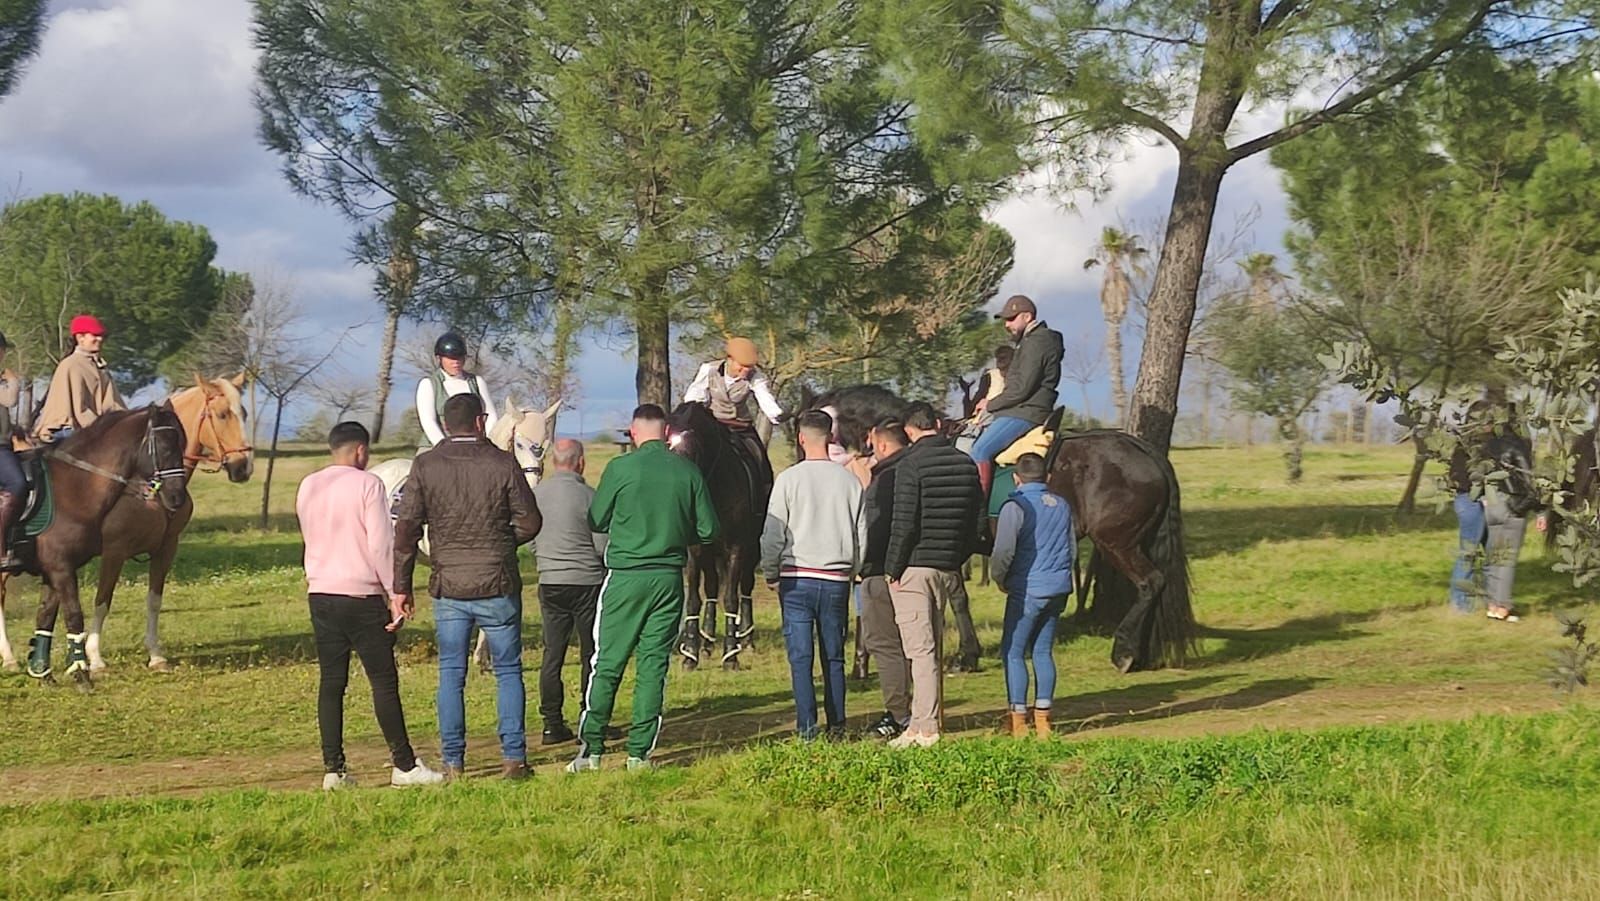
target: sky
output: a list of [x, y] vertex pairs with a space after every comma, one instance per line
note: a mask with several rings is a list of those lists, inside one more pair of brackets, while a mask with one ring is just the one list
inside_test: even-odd
[[[363, 378], [375, 373], [381, 324], [370, 270], [351, 264], [348, 249], [353, 227], [335, 211], [295, 194], [280, 175], [278, 158], [259, 143], [252, 94], [255, 61], [248, 0], [55, 0], [43, 44], [16, 91], [0, 103], [0, 198], [77, 191], [115, 194], [127, 202], [149, 200], [170, 217], [204, 224], [219, 245], [216, 264], [227, 269], [272, 273], [292, 287], [305, 312], [307, 341], [328, 342], [348, 331], [338, 362], [346, 377]], [[1163, 216], [1171, 196], [1177, 156], [1168, 146], [1148, 139], [1127, 142], [1109, 173], [1109, 190], [1061, 198], [1030, 184], [992, 210], [991, 218], [1010, 231], [1016, 242], [1015, 264], [991, 305], [1016, 292], [1035, 298], [1043, 318], [1073, 342], [1097, 349], [1105, 335], [1098, 302], [1099, 272], [1082, 267], [1104, 225], [1147, 225]], [[1280, 253], [1287, 217], [1278, 176], [1260, 155], [1233, 167], [1223, 186], [1217, 233], [1231, 232], [1242, 216], [1253, 222], [1242, 249]], [[588, 344], [580, 361], [582, 429], [588, 431], [620, 424], [633, 404], [632, 349]], [[1094, 414], [1105, 417], [1111, 409], [1108, 382], [1103, 373], [1089, 395]], [[1271, 127], [1280, 113], [1261, 111], [1241, 116], [1241, 134]], [[390, 409], [409, 407], [412, 386], [397, 381]], [[1130, 380], [1138, 359], [1138, 336], [1130, 333], [1125, 349]], [[563, 413], [562, 432], [579, 429], [575, 410]]]

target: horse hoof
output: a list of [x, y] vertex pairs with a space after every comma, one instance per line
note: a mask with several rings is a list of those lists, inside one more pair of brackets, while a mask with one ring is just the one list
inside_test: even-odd
[[102, 661], [100, 662], [91, 662], [89, 669], [91, 674], [103, 674], [107, 669], [107, 665]]
[[149, 670], [156, 673], [169, 674], [174, 671], [174, 666], [165, 658], [152, 658], [147, 665]]
[[79, 693], [86, 694], [92, 693], [94, 689], [92, 680], [87, 670], [80, 670], [74, 674], [74, 684]]
[[13, 660], [0, 664], [0, 670], [11, 673], [20, 672], [21, 668], [17, 662]]
[[685, 657], [682, 662], [682, 667], [685, 672], [692, 672], [697, 670], [698, 666], [698, 660]]
[[740, 670], [740, 664], [737, 656], [728, 656], [722, 662], [722, 666], [725, 671], [733, 672]]

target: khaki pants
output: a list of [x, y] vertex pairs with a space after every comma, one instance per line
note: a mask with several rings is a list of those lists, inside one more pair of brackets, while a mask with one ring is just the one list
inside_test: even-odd
[[861, 585], [861, 623], [862, 642], [879, 670], [880, 685], [886, 710], [900, 723], [905, 724], [911, 716], [911, 675], [910, 664], [903, 650], [900, 633], [896, 624], [895, 609], [886, 578], [880, 575], [863, 578]]
[[961, 586], [959, 572], [911, 566], [903, 573], [899, 582], [890, 589], [895, 618], [905, 655], [910, 664], [912, 691], [910, 731], [937, 735], [941, 730], [942, 702], [942, 642], [944, 606]]

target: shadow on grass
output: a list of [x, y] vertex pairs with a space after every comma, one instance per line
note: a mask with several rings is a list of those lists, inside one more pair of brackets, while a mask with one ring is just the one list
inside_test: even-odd
[[[263, 666], [314, 663], [317, 659], [314, 635], [309, 632], [302, 633], [278, 634], [211, 643], [181, 650], [171, 656], [177, 664], [209, 669], [234, 670]], [[409, 629], [398, 632], [395, 652], [397, 657], [407, 662], [424, 661], [437, 657], [435, 639], [431, 630]]]
[[[1179, 717], [1189, 714], [1220, 710], [1239, 710], [1257, 707], [1307, 691], [1326, 680], [1316, 677], [1285, 678], [1261, 680], [1223, 694], [1177, 701], [1180, 694], [1206, 688], [1226, 677], [1207, 676], [1073, 695], [1058, 699], [1055, 708], [1057, 731], [1077, 732]], [[951, 732], [996, 728], [1005, 718], [1006, 708], [946, 718], [946, 726]]]
[[1289, 620], [1279, 625], [1257, 629], [1200, 627], [1200, 638], [1212, 640], [1222, 639], [1221, 646], [1199, 657], [1194, 665], [1205, 667], [1258, 659], [1302, 647], [1329, 642], [1340, 642], [1362, 637], [1371, 633], [1352, 628], [1385, 615], [1415, 612], [1437, 606], [1431, 602], [1421, 602], [1403, 606], [1387, 607], [1358, 612], [1337, 612]]
[[1237, 509], [1202, 509], [1184, 511], [1187, 547], [1191, 560], [1244, 550], [1262, 541], [1280, 541], [1319, 538], [1345, 538], [1369, 535], [1387, 535], [1438, 530], [1455, 526], [1452, 519], [1427, 513], [1397, 515], [1390, 505], [1370, 504], [1364, 505], [1263, 506], [1242, 507]]

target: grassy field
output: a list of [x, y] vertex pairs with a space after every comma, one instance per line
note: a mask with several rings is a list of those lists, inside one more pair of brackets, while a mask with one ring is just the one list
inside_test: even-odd
[[[314, 710], [316, 675], [291, 512], [294, 484], [321, 461], [310, 449], [280, 459], [271, 530], [255, 528], [260, 482], [235, 487], [212, 475], [195, 483], [198, 513], [168, 590], [162, 633], [176, 673], [144, 671], [142, 586], [126, 581], [104, 637], [110, 670], [91, 697], [0, 675], [0, 834], [8, 898], [86, 895], [352, 895], [376, 889], [412, 896], [575, 895], [857, 897], [917, 892], [934, 896], [1333, 896], [1600, 897], [1600, 711], [1589, 696], [1566, 701], [1543, 685], [1548, 651], [1559, 643], [1553, 611], [1588, 602], [1528, 544], [1516, 589], [1526, 619], [1515, 626], [1448, 614], [1444, 602], [1455, 529], [1450, 514], [1393, 515], [1409, 459], [1399, 450], [1312, 448], [1303, 485], [1286, 487], [1274, 448], [1177, 450], [1203, 649], [1188, 669], [1120, 676], [1110, 667], [1105, 637], [1068, 634], [1062, 642], [1057, 741], [1017, 743], [991, 738], [1005, 703], [997, 658], [1002, 601], [991, 588], [973, 590], [985, 671], [947, 679], [949, 725], [966, 739], [898, 757], [868, 741], [814, 747], [792, 743], [792, 703], [772, 599], [758, 595], [759, 646], [743, 672], [673, 673], [660, 758], [677, 766], [643, 777], [562, 778], [555, 771], [573, 750], [533, 751], [539, 777], [524, 786], [477, 778], [443, 791], [321, 794]], [[402, 692], [418, 750], [436, 763], [431, 624], [427, 608], [403, 634]], [[353, 768], [372, 785], [383, 779], [384, 755], [362, 680], [353, 681], [346, 728]], [[491, 679], [468, 680], [469, 770], [497, 770]], [[15, 587], [6, 618], [13, 638], [30, 633], [35, 590]], [[863, 726], [881, 710], [875, 680], [851, 686], [851, 723]], [[537, 606], [526, 613], [530, 661], [536, 658]], [[610, 453], [596, 447], [591, 475]]]

